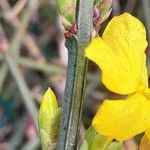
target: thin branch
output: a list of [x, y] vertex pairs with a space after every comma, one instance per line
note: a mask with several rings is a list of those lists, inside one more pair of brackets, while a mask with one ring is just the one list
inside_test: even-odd
[[128, 0], [126, 6], [125, 5], [125, 10], [123, 11], [128, 12], [132, 13], [133, 12], [135, 7], [137, 3], [137, 0]]
[[[19, 27], [18, 28], [18, 29], [15, 34], [9, 46], [9, 51], [13, 52], [16, 56], [16, 52], [20, 49], [22, 38], [22, 36], [26, 29], [30, 19], [30, 16], [29, 11], [25, 11], [22, 21]], [[8, 69], [4, 68], [7, 67], [4, 63], [3, 65], [3, 72], [0, 72], [1, 73], [0, 76], [3, 76], [2, 80], [1, 78], [0, 87], [0, 91], [2, 88], [3, 84], [8, 72]], [[2, 28], [0, 29], [4, 31], [1, 31], [1, 32], [5, 31]]]
[[22, 145], [24, 146], [20, 149], [23, 150], [37, 150], [40, 144], [40, 141], [38, 137], [36, 137], [36, 138], [32, 140], [27, 142], [27, 143], [24, 144], [26, 145]]
[[[65, 68], [63, 69], [62, 67], [56, 66], [52, 64], [44, 62], [45, 63], [38, 62], [35, 60], [29, 58], [23, 57], [17, 57], [13, 56], [16, 61], [17, 64], [24, 67], [30, 68], [34, 70], [41, 71], [46, 73], [57, 74], [65, 74]], [[3, 61], [4, 59], [4, 55], [2, 54], [0, 54], [0, 60]], [[1, 82], [2, 75], [1, 72], [0, 74], [1, 74], [0, 79]], [[0, 70], [0, 72], [3, 71], [1, 70]]]
[[145, 22], [148, 34], [148, 40], [150, 43], [150, 18], [149, 20], [150, 14], [150, 8], [149, 10], [150, 6], [150, 1], [148, 0], [141, 0], [142, 5], [143, 9], [141, 10], [143, 10]]
[[[27, 1], [28, 0], [21, 0], [17, 2], [13, 8], [12, 8], [8, 11], [4, 13], [5, 17], [9, 20], [11, 20], [15, 18], [16, 18], [16, 17], [22, 10], [25, 6]], [[8, 7], [10, 6], [8, 5], [7, 5]]]
[[121, 11], [120, 5], [120, 1], [118, 0], [113, 0], [113, 3], [112, 8], [113, 6], [112, 12], [113, 16], [119, 15]]
[[15, 80], [19, 90], [22, 96], [22, 98], [26, 107], [34, 122], [37, 128], [37, 121], [38, 111], [36, 105], [35, 106], [34, 101], [31, 95], [30, 96], [30, 92], [25, 81], [25, 80], [21, 74], [21, 73], [17, 65], [16, 64], [16, 63], [12, 56], [7, 52], [6, 54], [5, 52], [5, 60]]
[[15, 130], [18, 132], [14, 132], [11, 137], [9, 141], [9, 145], [8, 148], [9, 146], [8, 150], [10, 150], [15, 149], [13, 150], [17, 149], [18, 146], [22, 141], [24, 133], [25, 125], [26, 125], [25, 122], [25, 117], [22, 118], [15, 123]]
[[59, 136], [59, 140], [57, 146], [57, 150], [74, 150], [78, 148], [79, 137], [79, 133], [81, 121], [81, 118], [83, 103], [85, 91], [85, 85], [87, 70], [87, 61], [84, 55], [84, 50], [88, 43], [90, 42], [93, 28], [93, 10], [94, 0], [79, 0], [81, 1], [77, 1], [77, 5], [78, 11], [76, 15], [77, 15], [78, 21], [78, 31], [77, 40], [75, 37], [71, 37], [67, 42], [68, 46], [67, 45], [68, 51], [68, 63], [67, 78], [65, 90], [65, 95], [63, 108], [63, 112]]
[[2, 88], [7, 74], [8, 70], [8, 68], [6, 64], [4, 63], [3, 63], [0, 69], [0, 93], [2, 90]]
[[[31, 55], [32, 56], [35, 58], [35, 57], [39, 59], [38, 60], [42, 61], [46, 61], [45, 60], [40, 50], [35, 42], [34, 38], [26, 31], [23, 36], [22, 38], [22, 42], [29, 51], [29, 52]], [[29, 4], [27, 9], [25, 10], [24, 14], [28, 13], [29, 11], [31, 16], [30, 18], [31, 18], [33, 14], [32, 12], [36, 13], [34, 12], [38, 9], [39, 3], [39, 1], [35, 0], [28, 0]], [[18, 28], [20, 25], [22, 21], [23, 20], [19, 20], [18, 16], [15, 16], [15, 18], [10, 20], [9, 21], [9, 22], [12, 26], [14, 29], [18, 30]], [[11, 9], [11, 7], [8, 2], [7, 0], [1, 4], [0, 2], [3, 12], [6, 13], [7, 13], [8, 9]], [[7, 20], [7, 17], [4, 18]]]

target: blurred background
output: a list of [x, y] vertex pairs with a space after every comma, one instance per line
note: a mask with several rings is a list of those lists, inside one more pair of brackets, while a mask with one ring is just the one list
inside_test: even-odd
[[[67, 61], [67, 51], [64, 45], [65, 41], [64, 34], [66, 32], [61, 24], [62, 16], [58, 15], [56, 4], [54, 0], [0, 0], [0, 150], [41, 150], [39, 138], [36, 130], [36, 126], [35, 122], [37, 122], [38, 111], [43, 94], [49, 86], [53, 89], [57, 96], [59, 105], [61, 106], [63, 102], [64, 91], [66, 75]], [[83, 139], [85, 131], [90, 125], [93, 117], [95, 114], [101, 102], [106, 98], [115, 98], [120, 96], [107, 90], [100, 82], [100, 73], [96, 65], [91, 62], [90, 61], [87, 81], [86, 96], [85, 105], [84, 103], [81, 131], [81, 139]], [[124, 12], [129, 12], [141, 20], [147, 28], [147, 40], [150, 41], [150, 0], [114, 0], [111, 14], [108, 20], [101, 25], [100, 34], [102, 33], [109, 20], [115, 15], [118, 15]], [[139, 144], [140, 134], [137, 138], [129, 140], [125, 144], [125, 149], [130, 150], [137, 149], [138, 142]], [[150, 55], [150, 51], [148, 47], [146, 51], [148, 59], [147, 64], [149, 72], [150, 75], [150, 63], [149, 59]]]

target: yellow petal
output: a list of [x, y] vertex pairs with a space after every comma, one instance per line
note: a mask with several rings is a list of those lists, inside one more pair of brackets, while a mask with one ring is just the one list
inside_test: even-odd
[[150, 126], [149, 129], [148, 128], [145, 132], [145, 136], [146, 135], [150, 143]]
[[115, 100], [117, 101], [111, 100], [105, 100], [103, 104], [102, 104], [93, 120], [92, 125], [97, 131], [106, 136], [119, 140], [126, 140], [138, 134], [143, 132], [150, 127], [150, 101], [146, 99], [146, 97], [140, 94], [135, 94], [130, 96], [125, 100]]
[[[143, 55], [145, 50], [147, 46], [146, 35], [145, 27], [143, 25], [139, 20], [128, 13], [124, 13], [124, 14], [117, 17], [114, 17], [109, 23], [107, 27], [104, 32], [102, 37], [106, 44], [108, 44], [111, 49], [117, 54], [122, 62], [122, 63], [130, 73], [139, 79], [141, 78], [141, 73], [143, 73], [143, 69], [144, 69], [144, 71], [146, 66], [145, 63], [145, 55]], [[144, 65], [145, 67], [143, 68], [143, 63], [142, 60], [144, 60]], [[147, 70], [145, 74], [146, 76], [147, 72]], [[145, 77], [146, 78], [146, 82], [147, 82], [147, 78]]]
[[86, 56], [93, 61], [98, 64], [100, 68], [102, 71], [102, 81], [107, 88], [114, 92], [116, 92], [122, 94], [128, 94], [133, 92], [137, 90], [139, 84], [143, 84], [146, 86], [148, 86], [147, 72], [145, 64], [145, 56], [144, 52], [147, 45], [145, 28], [139, 20], [132, 16], [127, 13], [123, 13], [125, 14], [115, 17], [110, 21], [103, 34], [102, 38], [98, 38], [94, 39], [86, 50]]
[[148, 89], [148, 73], [146, 65], [146, 55], [144, 53], [143, 59], [143, 63], [142, 72], [141, 83], [143, 83]]
[[140, 145], [140, 146], [139, 150], [150, 150], [150, 142], [147, 136], [145, 135], [144, 135], [141, 140]]

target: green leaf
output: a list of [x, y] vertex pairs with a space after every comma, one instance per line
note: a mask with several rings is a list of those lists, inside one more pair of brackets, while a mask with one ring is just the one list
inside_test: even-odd
[[45, 93], [40, 107], [39, 114], [38, 123], [39, 121], [39, 129], [41, 138], [42, 148], [43, 150], [47, 150], [48, 146], [52, 144], [53, 139], [54, 138], [50, 136], [50, 132], [52, 129], [51, 125], [54, 121], [53, 122], [55, 114], [55, 113], [58, 108], [57, 100], [55, 95], [51, 89], [49, 87], [48, 89]]
[[58, 139], [58, 137], [60, 125], [61, 120], [62, 110], [60, 107], [59, 109], [57, 109], [53, 116], [52, 121], [51, 119], [50, 130], [50, 135], [52, 143], [56, 143]]
[[80, 148], [80, 150], [88, 150], [88, 144], [86, 140], [84, 140]]
[[90, 127], [87, 131], [85, 137], [86, 141], [87, 139], [88, 146], [88, 150], [105, 150], [106, 148], [110, 143], [112, 139], [109, 138], [100, 134], [97, 132], [96, 131], [93, 127]]
[[41, 140], [42, 150], [47, 150], [51, 142], [50, 141], [49, 134], [44, 131], [46, 130], [40, 129]]
[[121, 142], [119, 142], [115, 141], [117, 142], [113, 142], [108, 146], [107, 150], [123, 150], [123, 143]]
[[110, 142], [113, 140], [111, 139], [110, 138], [100, 134], [97, 132], [96, 131], [93, 127], [91, 127], [86, 131], [85, 138], [85, 139], [82, 145], [81, 146], [80, 150], [123, 150], [123, 146], [122, 142]]
[[93, 127], [89, 127], [87, 131], [86, 130], [85, 139], [87, 140], [88, 146], [88, 150], [91, 150], [92, 146], [93, 143], [97, 134], [97, 133]]
[[[74, 24], [75, 22], [75, 13], [76, 7], [75, 9], [76, 5], [76, 0], [57, 0], [57, 3], [58, 9], [60, 13], [64, 18], [64, 19], [70, 23], [70, 25]], [[64, 23], [63, 21], [63, 25], [66, 25]]]
[[58, 8], [61, 14], [62, 14], [67, 10], [74, 4], [76, 4], [76, 0], [57, 0], [57, 2]]
[[95, 0], [95, 4], [98, 5], [100, 5], [102, 2], [102, 0]]

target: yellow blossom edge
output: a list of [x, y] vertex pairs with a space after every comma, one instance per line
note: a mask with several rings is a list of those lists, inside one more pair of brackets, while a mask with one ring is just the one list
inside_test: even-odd
[[143, 95], [138, 93], [131, 96], [124, 100], [105, 100], [101, 106], [100, 107], [96, 115], [93, 120], [92, 125], [97, 131], [104, 135], [120, 141], [123, 141], [133, 137], [134, 136], [138, 134], [143, 132], [150, 127], [150, 101]]
[[148, 87], [147, 68], [146, 70], [145, 60], [146, 62], [145, 54], [144, 52], [147, 46], [146, 36], [146, 32], [144, 27], [142, 23], [137, 19], [131, 15], [127, 13], [125, 13], [121, 15], [113, 18], [109, 23], [106, 28], [101, 39], [100, 37], [94, 39], [88, 47], [86, 48], [85, 53], [86, 57], [95, 62], [99, 67], [102, 71], [102, 81], [105, 86], [110, 90], [117, 93], [122, 94], [127, 94], [135, 92], [140, 84], [145, 85], [143, 86]]

